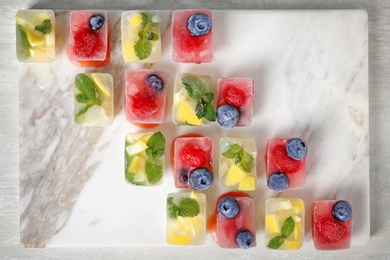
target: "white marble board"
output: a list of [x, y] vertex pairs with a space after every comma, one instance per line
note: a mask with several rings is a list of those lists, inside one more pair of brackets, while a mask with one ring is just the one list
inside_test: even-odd
[[[120, 44], [120, 11], [108, 11], [112, 31], [111, 46], [112, 62], [105, 68], [80, 68], [70, 63], [65, 54], [68, 40], [69, 11], [56, 11], [56, 60], [50, 64], [20, 64], [19, 74], [20, 106], [20, 218], [21, 244], [27, 247], [78, 246], [170, 246], [165, 241], [165, 205], [167, 193], [179, 191], [174, 185], [170, 164], [170, 144], [177, 135], [195, 132], [212, 137], [216, 146], [221, 136], [256, 138], [258, 152], [257, 165], [258, 173], [257, 190], [249, 193], [255, 200], [256, 210], [257, 249], [265, 250], [264, 239], [264, 207], [266, 198], [281, 197], [300, 197], [306, 204], [305, 242], [302, 250], [314, 248], [311, 238], [311, 203], [319, 199], [348, 199], [352, 201], [354, 212], [352, 246], [365, 245], [369, 239], [369, 195], [368, 40], [367, 13], [359, 10], [319, 11], [213, 11], [214, 61], [206, 64], [184, 64], [171, 62], [171, 11], [158, 11], [161, 17], [162, 57], [160, 63], [143, 65], [126, 63], [122, 60]], [[163, 124], [153, 130], [161, 130], [167, 138], [164, 179], [160, 187], [136, 187], [126, 182], [124, 176], [124, 138], [126, 133], [150, 131], [133, 126], [126, 121], [123, 108], [124, 90], [124, 74], [126, 70], [141, 67], [157, 69], [170, 74], [166, 114]], [[181, 72], [211, 75], [215, 84], [219, 77], [252, 77], [255, 83], [255, 110], [252, 126], [225, 130], [214, 124], [205, 127], [175, 126], [172, 121], [172, 100], [174, 76]], [[76, 125], [73, 120], [73, 81], [76, 74], [84, 71], [94, 71], [112, 73], [115, 83], [115, 121], [109, 128], [90, 128]], [[298, 137], [306, 139], [309, 148], [306, 187], [277, 194], [266, 187], [264, 155], [267, 140], [276, 137]], [[214, 210], [217, 197], [225, 192], [216, 176], [214, 186], [206, 192], [209, 214]], [[208, 233], [205, 246], [216, 246]], [[215, 174], [219, 168], [215, 162]]]

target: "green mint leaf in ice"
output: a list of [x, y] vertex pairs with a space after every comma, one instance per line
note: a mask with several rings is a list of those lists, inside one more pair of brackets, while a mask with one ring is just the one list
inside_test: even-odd
[[225, 151], [222, 155], [230, 159], [233, 159], [237, 157], [242, 151], [242, 147], [237, 144], [231, 144], [230, 146], [229, 144], [227, 151]]
[[174, 197], [169, 197], [167, 200], [167, 208], [169, 213], [169, 217], [173, 219], [176, 219], [178, 215], [178, 210], [179, 210], [178, 206], [174, 203], [173, 198]]
[[159, 39], [156, 23], [153, 23], [151, 14], [146, 13], [142, 12], [141, 14], [142, 18], [142, 21], [140, 29], [138, 33], [138, 39], [134, 46], [135, 50], [135, 53], [138, 58], [138, 59], [143, 60], [149, 57], [152, 51], [153, 46], [152, 41], [156, 41]]
[[206, 116], [206, 108], [204, 104], [201, 100], [198, 100], [197, 104], [196, 105], [195, 110], [196, 116], [200, 119]]
[[272, 249], [278, 249], [284, 242], [284, 238], [281, 236], [276, 236], [270, 240], [267, 246], [268, 247]]
[[250, 154], [243, 150], [241, 158], [241, 160], [240, 164], [244, 171], [249, 172], [253, 169], [254, 165], [254, 161], [253, 157]]
[[155, 133], [148, 139], [148, 140], [146, 144], [149, 147], [146, 149], [146, 153], [149, 157], [157, 159], [164, 155], [166, 141], [164, 136], [160, 131]]
[[83, 108], [79, 110], [77, 114], [76, 113], [75, 117], [78, 117], [82, 115], [87, 112], [88, 109], [92, 106], [91, 104], [87, 104], [87, 105], [83, 107]]
[[240, 164], [244, 171], [249, 172], [253, 169], [254, 165], [254, 158], [248, 153], [240, 146], [237, 144], [230, 144], [228, 148], [222, 155], [230, 159], [234, 159], [234, 163], [238, 164], [239, 163]]
[[145, 163], [145, 172], [149, 183], [154, 184], [158, 183], [161, 179], [163, 175], [163, 165], [161, 161], [157, 159], [149, 158], [148, 158]]
[[141, 60], [148, 58], [152, 50], [152, 43], [149, 41], [145, 39], [140, 39], [134, 44], [135, 52], [136, 56]]
[[18, 53], [22, 54], [25, 58], [29, 57], [30, 55], [30, 48], [32, 47], [29, 41], [24, 27], [20, 25], [17, 25], [16, 29], [17, 31], [17, 42], [20, 42], [20, 44], [18, 44], [17, 49]]
[[178, 216], [185, 217], [193, 217], [198, 215], [200, 211], [200, 207], [198, 202], [195, 199], [191, 198], [184, 198], [179, 202], [178, 209]]
[[43, 24], [35, 26], [35, 31], [38, 31], [44, 34], [45, 35], [46, 35], [50, 33], [52, 29], [52, 24], [50, 19], [46, 19], [41, 23]]
[[80, 73], [78, 75], [77, 73], [75, 80], [75, 84], [76, 88], [81, 92], [77, 94], [76, 93], [75, 98], [78, 103], [82, 103], [87, 105], [80, 110], [79, 110], [75, 117], [77, 117], [85, 113], [88, 109], [94, 105], [99, 105], [99, 107], [102, 103], [102, 100], [98, 91], [97, 87], [93, 81], [93, 80], [89, 78], [86, 74]]
[[216, 121], [216, 113], [212, 104], [213, 103], [207, 103], [205, 107], [206, 112], [205, 117], [207, 120], [212, 122]]
[[191, 75], [187, 75], [182, 78], [182, 82], [190, 97], [194, 99], [201, 99], [204, 94], [205, 94], [206, 90], [206, 88], [204, 84], [200, 79], [196, 77]]
[[281, 228], [282, 237], [283, 235], [286, 238], [291, 235], [295, 227], [295, 222], [291, 216], [284, 221], [284, 222]]

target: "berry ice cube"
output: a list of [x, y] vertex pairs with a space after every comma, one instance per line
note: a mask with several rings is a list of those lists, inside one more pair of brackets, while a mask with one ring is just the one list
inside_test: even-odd
[[128, 11], [122, 13], [121, 23], [122, 53], [123, 57], [126, 62], [143, 62], [154, 63], [159, 61], [161, 53], [160, 18], [156, 12], [140, 11]]
[[312, 214], [312, 235], [315, 248], [321, 250], [334, 250], [350, 248], [352, 232], [352, 203], [349, 201], [339, 200], [341, 201], [331, 200], [320, 200], [313, 203]]
[[70, 14], [70, 32], [68, 56], [71, 61], [76, 64], [82, 66], [88, 66], [99, 67], [108, 65], [110, 61], [109, 38], [109, 30], [107, 13], [105, 11], [95, 10], [81, 10], [79, 11], [72, 11]]
[[45, 63], [52, 62], [55, 58], [55, 16], [53, 10], [19, 10], [16, 15], [16, 47], [17, 57], [19, 61], [29, 63]]
[[204, 75], [181, 73], [176, 76], [174, 89], [173, 108], [173, 120], [176, 125], [184, 125], [199, 126], [208, 124], [211, 121], [215, 121], [216, 117], [213, 103], [214, 97], [212, 80], [210, 76]]
[[255, 214], [254, 203], [253, 199], [249, 197], [231, 196], [227, 196], [219, 199], [217, 203], [217, 208], [218, 212], [217, 219], [217, 241], [220, 247], [225, 248], [241, 248], [245, 249], [256, 246]]
[[125, 106], [126, 117], [128, 121], [139, 126], [150, 127], [162, 123], [164, 118], [166, 98], [168, 79], [169, 81], [169, 75], [160, 71], [141, 69], [139, 70], [130, 70], [126, 72]]
[[174, 140], [173, 147], [173, 164], [175, 186], [178, 188], [182, 188], [200, 190], [208, 189], [212, 186], [214, 178], [213, 171], [213, 140], [209, 137], [178, 137]]
[[256, 189], [256, 159], [257, 153], [255, 139], [243, 139], [226, 137], [220, 139], [219, 146], [219, 176], [224, 187], [230, 188], [243, 191], [252, 191]]
[[175, 10], [172, 15], [172, 26], [173, 50], [172, 57], [173, 61], [177, 62], [198, 63], [211, 62], [213, 58], [213, 42], [212, 19], [212, 13], [208, 10]]
[[[254, 84], [252, 79], [248, 78], [220, 78], [217, 83], [217, 91], [218, 95], [217, 102], [217, 123], [221, 126], [227, 128], [231, 128], [235, 126], [249, 126], [251, 123], [253, 114], [254, 98]], [[230, 115], [233, 115], [233, 117], [227, 114], [226, 110], [231, 111]], [[223, 108], [227, 106], [229, 108]]]
[[157, 185], [161, 184], [163, 175], [164, 165], [165, 141], [164, 135], [160, 132], [150, 132], [146, 133], [129, 133], [126, 135], [125, 146], [125, 178], [129, 183], [142, 186]]
[[114, 119], [114, 103], [113, 78], [110, 74], [104, 73], [78, 73], [75, 78], [75, 91], [74, 114], [75, 122], [81, 125], [90, 126], [105, 127], [111, 125]]
[[206, 197], [204, 194], [196, 192], [191, 192], [189, 193], [174, 193], [168, 194], [167, 203], [167, 211], [166, 234], [167, 242], [171, 244], [180, 245], [200, 245], [204, 243], [206, 234]]
[[307, 146], [301, 139], [297, 138], [286, 139], [276, 138], [268, 141], [266, 151], [265, 161], [266, 165], [266, 175], [268, 187], [279, 192], [289, 189], [301, 188], [304, 187], [306, 176], [306, 166], [305, 164], [306, 160]]
[[273, 249], [288, 250], [296, 250], [301, 248], [304, 240], [304, 222], [305, 212], [304, 203], [301, 199], [295, 198], [275, 198], [266, 200], [265, 217], [265, 237], [266, 247]]

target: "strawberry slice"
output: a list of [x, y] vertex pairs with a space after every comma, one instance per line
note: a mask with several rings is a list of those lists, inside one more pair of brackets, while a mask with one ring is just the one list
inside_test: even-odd
[[347, 232], [346, 228], [344, 226], [333, 220], [327, 219], [323, 219], [319, 221], [318, 226], [319, 233], [322, 238], [327, 242], [337, 242], [344, 238]]
[[206, 160], [203, 150], [196, 146], [190, 144], [186, 146], [181, 150], [181, 159], [189, 164], [190, 166], [195, 167], [200, 167], [204, 165]]
[[140, 92], [137, 92], [133, 97], [133, 101], [131, 104], [132, 110], [133, 112], [138, 118], [143, 119], [148, 117], [152, 114], [153, 114], [157, 112], [159, 108], [156, 102], [155, 98], [149, 96], [144, 93]]
[[238, 108], [244, 105], [246, 101], [246, 96], [244, 92], [240, 89], [236, 87], [232, 86], [227, 86], [224, 92], [224, 98], [226, 101], [228, 103]]
[[293, 173], [299, 170], [303, 165], [303, 160], [295, 160], [289, 157], [287, 153], [285, 145], [277, 145], [279, 146], [275, 146], [271, 153], [273, 162], [277, 165], [282, 172], [287, 173]]

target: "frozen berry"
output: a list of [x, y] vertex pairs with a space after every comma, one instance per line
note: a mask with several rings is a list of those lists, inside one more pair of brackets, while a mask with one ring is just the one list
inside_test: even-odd
[[181, 159], [188, 164], [193, 167], [200, 167], [204, 165], [206, 160], [203, 150], [196, 146], [190, 145], [186, 145], [181, 151], [180, 156], [181, 154]]
[[239, 231], [236, 236], [236, 242], [239, 247], [245, 249], [247, 249], [253, 246], [255, 239], [253, 234], [248, 230], [244, 229], [244, 230]]
[[237, 201], [232, 197], [223, 197], [218, 203], [218, 212], [227, 218], [232, 219], [230, 218], [234, 218], [237, 215], [239, 211], [239, 207]]
[[284, 145], [277, 145], [279, 146], [275, 146], [271, 153], [272, 153], [272, 158], [273, 162], [277, 165], [282, 172], [289, 173], [293, 173], [299, 170], [302, 166], [303, 162], [300, 160], [296, 160], [289, 157], [287, 153], [286, 149]]
[[75, 33], [74, 38], [74, 51], [77, 56], [82, 57], [89, 58], [93, 57], [96, 53], [103, 51], [103, 43], [101, 40], [95, 33], [88, 29], [80, 29]]
[[207, 189], [211, 187], [213, 183], [213, 174], [206, 168], [201, 167], [203, 168], [198, 168], [194, 170], [190, 173], [189, 179], [189, 183], [192, 188], [196, 190], [203, 190]]
[[305, 144], [301, 139], [297, 138], [293, 138], [289, 140], [286, 145], [286, 150], [289, 157], [296, 160], [300, 160], [302, 159], [306, 156], [307, 152], [307, 148]]
[[341, 201], [337, 201], [333, 207], [332, 212], [333, 217], [338, 220], [343, 222], [348, 220], [352, 215], [352, 209], [350, 204], [346, 201], [340, 200]]
[[164, 84], [161, 78], [155, 74], [152, 74], [147, 76], [146, 81], [149, 87], [153, 89], [153, 90], [157, 92], [161, 91], [164, 87]]
[[183, 169], [183, 171], [182, 169], [179, 173], [179, 178], [180, 182], [184, 184], [188, 184], [188, 173], [187, 171]]
[[227, 104], [220, 106], [217, 110], [217, 122], [221, 127], [226, 128], [232, 128], [237, 124], [239, 117], [239, 113], [237, 109], [232, 106], [228, 104]]
[[246, 101], [246, 96], [244, 92], [240, 89], [236, 87], [232, 86], [228, 86], [225, 90], [223, 96], [227, 103], [232, 105], [238, 108], [244, 105]]
[[98, 14], [91, 16], [89, 22], [89, 26], [93, 31], [97, 31], [98, 30], [103, 26], [105, 19], [101, 14]]
[[145, 94], [146, 93], [138, 92], [132, 97], [132, 101], [131, 105], [133, 113], [139, 118], [143, 119], [146, 118], [151, 117], [149, 116], [155, 113], [158, 112], [159, 108], [157, 104], [156, 99]]
[[207, 15], [203, 13], [196, 13], [192, 15], [191, 15], [187, 23], [187, 27], [191, 34], [195, 36], [199, 36], [206, 35], [210, 31], [212, 27], [212, 23], [211, 18]]
[[288, 189], [290, 181], [287, 175], [281, 172], [276, 172], [278, 173], [272, 173], [268, 178], [267, 183], [268, 187], [276, 191], [281, 192], [286, 190], [287, 189]]
[[344, 238], [347, 232], [346, 228], [335, 220], [331, 220], [327, 219], [328, 220], [320, 220], [318, 224], [318, 228], [320, 236], [327, 242], [337, 242]]

